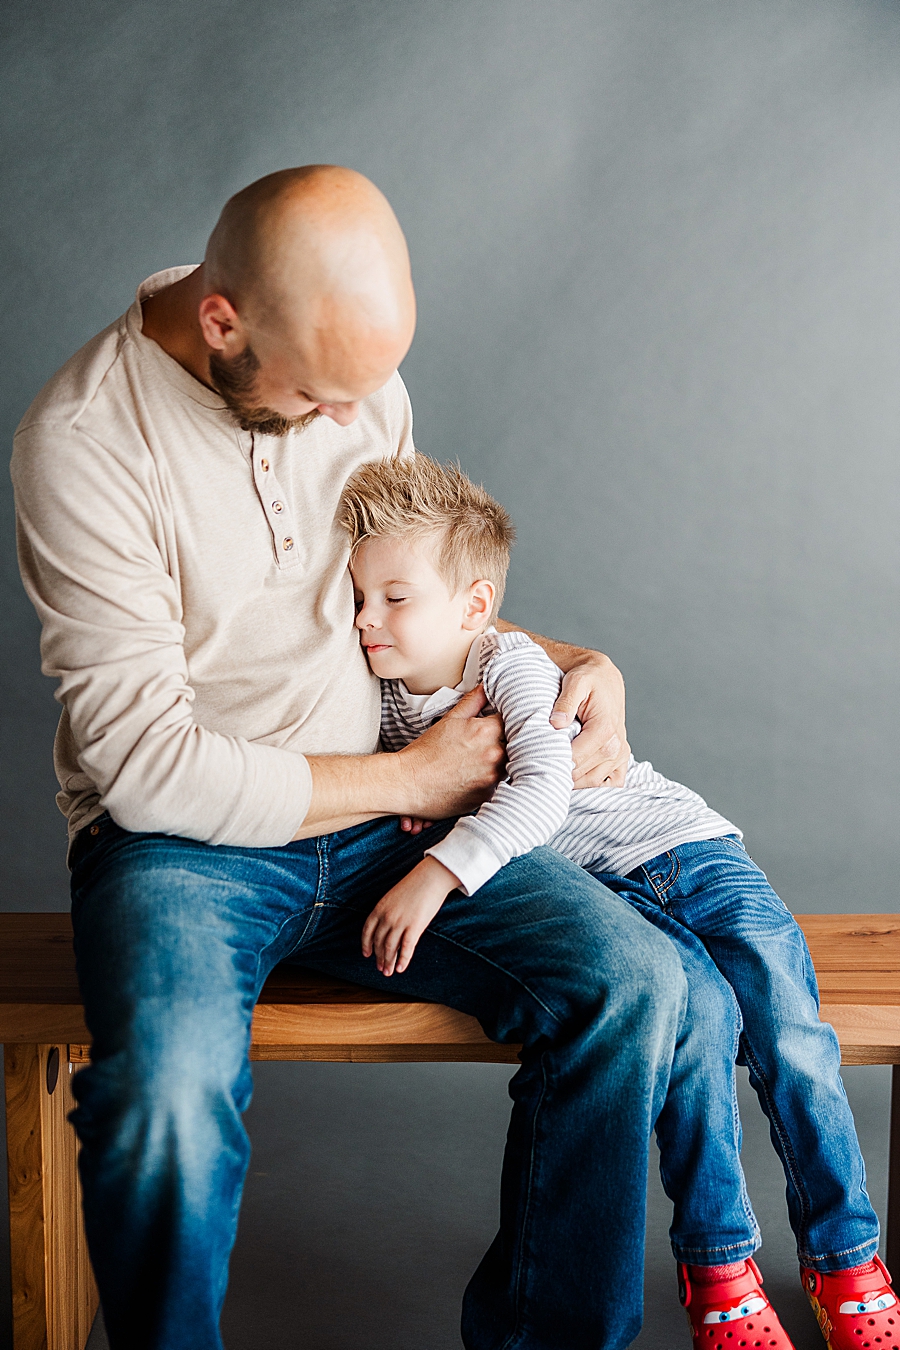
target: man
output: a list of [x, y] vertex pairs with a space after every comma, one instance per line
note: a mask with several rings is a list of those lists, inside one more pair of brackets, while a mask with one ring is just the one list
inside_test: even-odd
[[[23, 580], [43, 622], [43, 669], [57, 678], [63, 711], [55, 750], [62, 808], [70, 822], [74, 939], [94, 1058], [75, 1083], [87, 1230], [112, 1347], [214, 1350], [249, 1145], [240, 1119], [251, 1094], [247, 1050], [252, 1007], [269, 970], [285, 959], [378, 987], [383, 977], [360, 954], [361, 924], [377, 899], [496, 784], [503, 756], [496, 718], [478, 718], [484, 698], [474, 691], [453, 714], [400, 754], [376, 754], [380, 699], [355, 637], [346, 541], [334, 514], [345, 480], [363, 461], [413, 453], [409, 404], [397, 370], [413, 336], [415, 307], [405, 242], [388, 203], [369, 181], [345, 169], [317, 166], [269, 175], [227, 203], [201, 265], [151, 276], [128, 313], [84, 348], [49, 382], [19, 426], [13, 463]], [[468, 1350], [598, 1350], [626, 1345], [638, 1330], [648, 1136], [665, 1094], [684, 990], [675, 950], [597, 883], [556, 855], [540, 850], [507, 866], [471, 900], [455, 892], [421, 941], [415, 964], [390, 989], [451, 1004], [477, 1016], [494, 1039], [524, 1043], [503, 1175], [501, 1228], [466, 1293], [462, 1329]], [[553, 660], [570, 673], [554, 718], [582, 717], [576, 781], [619, 783], [627, 759], [620, 677], [605, 657], [547, 641]], [[440, 822], [417, 833], [413, 818]]]

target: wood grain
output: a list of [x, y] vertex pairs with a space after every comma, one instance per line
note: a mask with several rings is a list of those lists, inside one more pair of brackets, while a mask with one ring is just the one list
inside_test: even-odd
[[[77, 1141], [66, 1116], [74, 1104], [65, 1046], [33, 1045], [6, 1046], [6, 1083], [14, 1350], [84, 1350], [97, 1309], [98, 1297], [89, 1262], [81, 1212], [81, 1194], [77, 1171]], [[60, 1073], [52, 1095], [47, 1089], [47, 1060], [54, 1047], [60, 1055]]]
[[6, 1092], [13, 1332], [14, 1350], [47, 1350], [47, 1298], [44, 1255], [45, 1207], [43, 1180], [41, 1065], [41, 1047], [32, 1044], [5, 1046], [5, 1086]]
[[[426, 1059], [514, 1062], [518, 1047], [494, 1046], [474, 1019], [449, 1009], [358, 986], [294, 966], [276, 967], [265, 984], [254, 1016], [251, 1056], [256, 1059], [415, 1060]], [[900, 918], [889, 915], [810, 915], [797, 917], [806, 934], [818, 976], [825, 1020], [833, 1022], [841, 1040], [844, 1063], [900, 1063], [900, 1023], [891, 1010], [900, 1008]], [[69, 916], [62, 914], [0, 915], [0, 1038], [8, 1043], [17, 1041], [70, 1042], [76, 1062], [89, 1040], [77, 991]]]

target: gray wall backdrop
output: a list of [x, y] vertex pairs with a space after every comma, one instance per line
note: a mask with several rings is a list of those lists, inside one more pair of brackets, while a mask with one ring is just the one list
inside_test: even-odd
[[[900, 4], [889, 0], [419, 0], [272, 0], [259, 6], [221, 0], [83, 0], [77, 5], [8, 0], [3, 9], [4, 148], [2, 421], [5, 441], [40, 385], [68, 355], [127, 306], [140, 279], [161, 266], [198, 259], [223, 198], [276, 166], [315, 161], [344, 162], [365, 171], [388, 193], [409, 236], [421, 306], [420, 331], [405, 366], [421, 449], [460, 460], [513, 510], [520, 534], [505, 613], [530, 627], [607, 650], [626, 673], [633, 747], [671, 776], [686, 780], [744, 827], [751, 848], [794, 909], [892, 909], [898, 805], [898, 504], [900, 413]], [[37, 669], [36, 624], [16, 578], [10, 506], [3, 506], [3, 906], [64, 908], [66, 887], [49, 752], [56, 709]]]
[[[342, 161], [366, 172], [388, 193], [409, 236], [421, 307], [419, 332], [405, 367], [423, 450], [459, 459], [512, 509], [520, 530], [506, 613], [527, 626], [607, 650], [626, 673], [633, 746], [744, 825], [751, 848], [794, 910], [894, 909], [898, 787], [898, 497], [900, 418], [900, 6], [896, 0], [275, 0], [253, 5], [232, 0], [7, 0], [2, 7], [3, 201], [0, 415], [5, 443], [35, 392], [66, 356], [128, 306], [138, 281], [157, 268], [198, 259], [223, 199], [253, 178], [287, 164]], [[256, 1150], [226, 1320], [230, 1346], [313, 1347], [317, 1350], [453, 1350], [459, 1290], [493, 1229], [505, 1072], [486, 1066], [270, 1066], [262, 1066], [251, 1124]], [[2, 480], [2, 908], [64, 909], [68, 900], [50, 754], [56, 707], [37, 667], [37, 625], [16, 577], [9, 484]], [[777, 1171], [757, 1120], [748, 1144], [752, 1194], [763, 1207], [773, 1279], [793, 1280]], [[651, 1318], [640, 1345], [661, 1350], [679, 1342], [659, 1194], [651, 1224]], [[882, 1200], [886, 1078], [880, 1070], [857, 1070], [850, 1097], [862, 1106], [876, 1199]], [[819, 1339], [794, 1290], [783, 1298], [799, 1347]], [[304, 1265], [314, 1284], [298, 1295], [295, 1276]]]

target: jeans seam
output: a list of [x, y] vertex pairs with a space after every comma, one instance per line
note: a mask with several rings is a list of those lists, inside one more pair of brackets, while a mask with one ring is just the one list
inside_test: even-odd
[[797, 1251], [801, 1262], [805, 1262], [812, 1266], [817, 1262], [828, 1261], [845, 1256], [856, 1254], [875, 1244], [873, 1250], [877, 1252], [878, 1238], [870, 1238], [856, 1246], [820, 1256], [814, 1256], [801, 1251]]
[[327, 889], [329, 878], [329, 863], [328, 836], [317, 836], [316, 843], [318, 862], [318, 872], [317, 885], [314, 903], [316, 907], [321, 907]]
[[674, 861], [674, 870], [671, 866], [669, 875], [659, 886], [649, 871], [646, 863], [641, 868], [648, 882], [658, 900], [660, 907], [665, 913], [669, 913], [670, 903], [668, 892], [678, 879], [681, 869], [681, 862], [676, 850], [670, 850], [669, 852]]
[[700, 1255], [715, 1253], [722, 1253], [740, 1250], [749, 1245], [754, 1243], [753, 1250], [757, 1249], [759, 1245], [760, 1232], [758, 1228], [754, 1228], [754, 1236], [743, 1241], [724, 1245], [696, 1247], [677, 1244], [678, 1252], [677, 1259], [684, 1259], [682, 1253], [692, 1253]]
[[[293, 955], [303, 943], [318, 920], [324, 904], [318, 897], [323, 893], [327, 885], [328, 875], [328, 860], [327, 835], [317, 839], [318, 874], [314, 902], [309, 912], [305, 926], [285, 956]], [[292, 922], [296, 915], [290, 915], [283, 922], [276, 937], [261, 950], [257, 958], [256, 986], [260, 989], [259, 970], [263, 955], [276, 943], [286, 927]]]
[[499, 1350], [513, 1350], [516, 1343], [525, 1334], [522, 1289], [526, 1264], [525, 1249], [529, 1234], [529, 1226], [531, 1217], [539, 1114], [547, 1092], [547, 1081], [545, 1055], [540, 1056], [542, 1083], [540, 1097], [534, 1113], [526, 1192], [525, 1207], [521, 1229], [521, 1239], [515, 1275], [514, 1286], [515, 1321], [509, 1336], [503, 1343]]
[[429, 930], [430, 936], [452, 945], [484, 962], [518, 985], [538, 1006], [552, 1018], [557, 1025], [562, 1025], [562, 1019], [555, 1013], [517, 976], [482, 952], [474, 950], [458, 940], [437, 931]]
[[[746, 1177], [742, 1166], [740, 1166], [741, 1184], [741, 1201], [747, 1221], [752, 1227], [755, 1241], [758, 1247], [761, 1235], [756, 1217], [753, 1211], [746, 1185]], [[732, 1065], [736, 1064], [743, 1027], [743, 1014], [732, 990], [737, 1016], [732, 1051]], [[732, 1072], [731, 1085], [733, 1120], [736, 1133], [740, 1130], [740, 1113], [737, 1092], [736, 1073]]]
[[784, 1164], [800, 1206], [800, 1230], [797, 1236], [798, 1250], [806, 1238], [809, 1216], [809, 1203], [805, 1190], [801, 1184], [801, 1174], [791, 1142], [773, 1097], [772, 1092], [764, 1071], [745, 1035], [744, 1038], [744, 1050], [747, 1063], [760, 1084], [767, 1105], [769, 1118], [782, 1146]]

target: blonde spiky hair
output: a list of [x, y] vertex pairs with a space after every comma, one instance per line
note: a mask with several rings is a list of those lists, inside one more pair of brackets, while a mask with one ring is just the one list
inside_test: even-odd
[[351, 559], [365, 539], [391, 537], [415, 540], [431, 537], [435, 540], [435, 567], [455, 595], [480, 579], [491, 581], [495, 589], [495, 602], [489, 621], [496, 619], [502, 599], [515, 531], [506, 510], [480, 486], [473, 483], [456, 464], [442, 465], [418, 452], [414, 456], [368, 463], [355, 472], [345, 487], [338, 510], [338, 521], [350, 535]]

